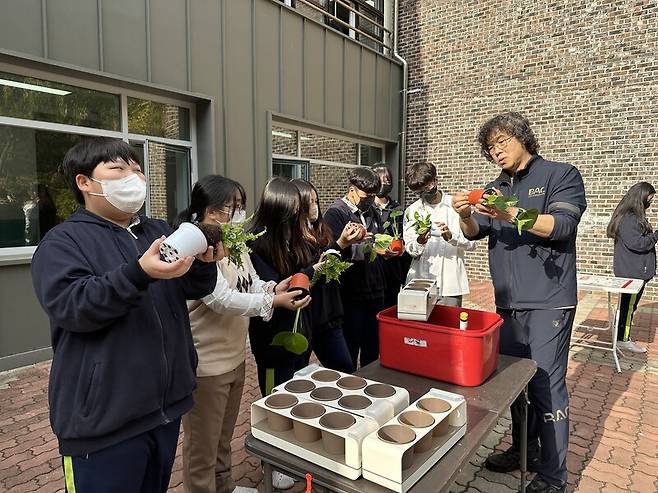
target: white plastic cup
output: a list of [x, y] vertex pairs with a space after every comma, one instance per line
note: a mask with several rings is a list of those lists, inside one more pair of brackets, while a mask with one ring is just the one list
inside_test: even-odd
[[161, 243], [160, 252], [162, 259], [166, 262], [171, 263], [183, 257], [192, 256], [205, 252], [208, 248], [208, 244], [205, 236], [201, 230], [193, 224], [188, 222], [184, 222], [169, 236]]

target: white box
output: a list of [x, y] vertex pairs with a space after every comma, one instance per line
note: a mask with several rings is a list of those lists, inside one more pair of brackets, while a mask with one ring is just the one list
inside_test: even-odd
[[413, 279], [403, 287], [398, 294], [397, 317], [402, 320], [412, 320], [427, 321], [436, 303], [438, 296], [438, 290], [436, 280], [430, 279]]
[[[368, 435], [362, 442], [362, 470], [364, 478], [400, 493], [407, 491], [455, 444], [465, 435], [467, 419], [466, 414], [466, 402], [463, 396], [432, 388], [428, 393], [383, 426], [402, 425], [415, 431], [415, 438], [407, 443], [395, 444], [382, 440], [379, 435], [381, 428]], [[400, 418], [406, 411], [422, 411], [424, 415], [429, 414], [434, 420], [433, 424], [423, 428], [413, 428], [400, 422]], [[441, 412], [430, 412], [418, 406], [426, 398], [435, 398], [443, 401], [448, 408]], [[413, 452], [414, 447], [430, 434], [433, 435], [424, 444], [430, 443], [428, 450], [421, 452]], [[403, 461], [409, 454], [413, 454], [413, 461], [407, 469], [402, 469]], [[438, 436], [433, 436], [436, 430]]]

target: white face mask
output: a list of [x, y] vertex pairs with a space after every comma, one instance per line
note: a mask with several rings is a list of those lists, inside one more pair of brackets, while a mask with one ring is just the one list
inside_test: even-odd
[[139, 211], [142, 207], [145, 201], [146, 195], [146, 182], [134, 173], [127, 177], [119, 179], [99, 180], [92, 178], [90, 179], [100, 184], [104, 193], [97, 193], [89, 192], [90, 195], [103, 196], [111, 205], [124, 212], [133, 214]]
[[231, 219], [231, 223], [233, 224], [237, 224], [242, 223], [246, 220], [246, 211], [244, 210], [235, 210]]
[[309, 212], [309, 219], [311, 223], [313, 223], [318, 220], [319, 214], [319, 209], [317, 204], [311, 204]]

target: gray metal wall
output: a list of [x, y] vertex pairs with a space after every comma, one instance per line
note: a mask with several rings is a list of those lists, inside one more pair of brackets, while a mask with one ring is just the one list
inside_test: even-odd
[[[225, 174], [240, 181], [247, 189], [249, 200], [253, 203], [268, 178], [268, 111], [318, 124], [389, 141], [398, 140], [401, 67], [389, 59], [370, 50], [272, 0], [0, 0], [0, 49], [100, 72], [104, 75], [126, 79], [179, 91], [203, 94], [213, 101], [211, 109], [206, 104], [199, 112], [199, 176], [214, 172]], [[29, 265], [0, 267], [0, 370], [9, 364], [6, 356], [45, 347], [49, 344], [49, 333], [29, 283]]]

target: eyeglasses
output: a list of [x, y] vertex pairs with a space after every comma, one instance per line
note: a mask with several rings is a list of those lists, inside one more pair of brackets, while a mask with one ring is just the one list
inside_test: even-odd
[[507, 138], [500, 140], [493, 144], [486, 147], [487, 152], [490, 153], [495, 149], [493, 148], [498, 148], [500, 151], [505, 150], [507, 146], [509, 141], [514, 137], [512, 136], [507, 137]]

